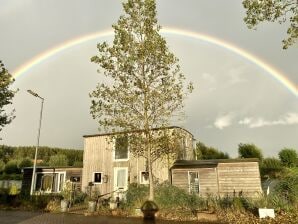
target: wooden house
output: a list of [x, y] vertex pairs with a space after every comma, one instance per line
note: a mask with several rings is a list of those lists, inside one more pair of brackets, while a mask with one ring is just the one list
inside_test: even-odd
[[[34, 192], [45, 193], [57, 193], [61, 192], [63, 185], [65, 181], [70, 180], [73, 184], [74, 190], [81, 190], [82, 172], [82, 167], [36, 167], [36, 176], [34, 186]], [[32, 177], [33, 167], [23, 168], [23, 178], [21, 191], [24, 193], [30, 193], [31, 183]]]
[[[129, 150], [129, 136], [136, 132], [123, 133], [122, 131], [117, 133], [111, 133], [91, 135], [85, 135], [84, 138], [83, 173], [82, 178], [82, 190], [86, 192], [90, 189], [91, 186], [102, 194], [106, 194], [121, 189], [126, 190], [130, 183], [149, 184], [147, 164], [145, 158], [136, 155]], [[153, 170], [154, 180], [158, 182], [170, 181], [170, 168], [175, 160], [180, 159], [189, 160], [194, 159], [193, 146], [193, 135], [185, 129], [178, 127], [168, 127], [167, 130], [177, 132], [181, 134], [180, 151], [177, 153], [175, 158], [161, 158], [154, 162]], [[128, 137], [127, 144], [117, 144], [118, 141], [124, 141], [122, 137], [126, 133]], [[153, 134], [164, 129], [152, 129]]]
[[196, 193], [202, 196], [212, 195], [219, 196], [226, 196], [224, 195], [235, 196], [242, 195], [250, 197], [258, 196], [262, 191], [258, 159], [222, 159], [218, 160], [201, 160], [185, 161], [187, 160], [176, 161], [171, 169], [171, 184], [192, 193]]

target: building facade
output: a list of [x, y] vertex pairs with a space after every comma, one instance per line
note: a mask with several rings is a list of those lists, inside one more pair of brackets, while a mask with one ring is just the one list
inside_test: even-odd
[[[93, 135], [88, 135], [84, 136], [84, 152], [83, 161], [82, 184], [82, 190], [86, 193], [91, 185], [93, 189], [97, 190], [102, 194], [106, 194], [120, 189], [125, 191], [130, 183], [148, 184], [148, 171], [146, 159], [133, 153], [129, 149], [129, 135], [134, 133], [112, 133]], [[161, 158], [156, 160], [153, 165], [153, 170], [154, 180], [159, 183], [170, 180], [170, 169], [176, 159], [182, 159], [189, 160], [194, 159], [193, 146], [194, 139], [192, 134], [183, 128], [177, 127], [169, 127], [167, 130], [179, 132], [181, 137], [180, 149], [175, 158], [168, 159], [166, 158]], [[152, 132], [155, 133], [163, 129], [153, 129]], [[123, 137], [123, 134], [128, 134], [128, 138]]]
[[172, 185], [179, 187], [191, 193], [195, 193], [201, 196], [215, 195], [216, 196], [239, 196], [241, 195], [249, 197], [258, 197], [262, 191], [258, 159], [222, 159], [220, 160], [205, 160], [183, 161], [176, 161], [171, 169], [172, 179]]

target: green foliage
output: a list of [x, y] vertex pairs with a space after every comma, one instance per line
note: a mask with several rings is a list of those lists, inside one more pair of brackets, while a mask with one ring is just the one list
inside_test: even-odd
[[13, 147], [2, 145], [0, 147], [0, 158], [3, 159], [3, 160], [6, 164], [9, 160], [14, 159], [16, 159], [13, 156], [14, 151], [13, 148]]
[[247, 24], [249, 28], [254, 28], [261, 22], [267, 21], [272, 22], [276, 22], [282, 23], [286, 22], [289, 26], [287, 30], [288, 37], [283, 40], [283, 48], [286, 49], [297, 41], [298, 35], [298, 18], [297, 1], [295, 0], [279, 1], [281, 0], [266, 0], [262, 1], [256, 0], [244, 0], [243, 5], [246, 10], [246, 16], [244, 19], [245, 23]]
[[25, 167], [29, 167], [33, 166], [33, 164], [32, 160], [28, 158], [25, 158], [22, 160], [21, 161], [18, 166], [19, 166], [20, 170], [21, 169]]
[[18, 164], [16, 160], [12, 160], [8, 162], [7, 163], [5, 166], [4, 171], [6, 174], [11, 174], [20, 173], [20, 169], [18, 168]]
[[83, 161], [75, 161], [73, 164], [74, 167], [83, 167]]
[[261, 160], [262, 162], [263, 156], [262, 151], [258, 147], [253, 144], [246, 144], [240, 143], [238, 146], [238, 153], [240, 158], [257, 158]]
[[13, 120], [14, 116], [14, 111], [13, 111], [10, 113], [6, 113], [4, 109], [4, 107], [10, 104], [12, 104], [12, 99], [14, 96], [16, 92], [9, 89], [12, 84], [14, 81], [14, 80], [11, 75], [8, 71], [9, 70], [5, 69], [4, 65], [0, 59], [0, 132], [4, 126], [8, 124]]
[[288, 167], [292, 167], [296, 166], [298, 159], [297, 151], [293, 149], [289, 149], [285, 148], [281, 150], [278, 155], [279, 155], [280, 160], [284, 166]]
[[294, 169], [289, 169], [288, 172], [277, 185], [275, 189], [276, 192], [275, 193], [289, 204], [292, 205], [298, 205], [298, 168], [292, 168]]
[[199, 142], [196, 145], [196, 153], [197, 159], [201, 159], [205, 160], [212, 159], [229, 159], [229, 157], [228, 153], [225, 153], [218, 150], [212, 147], [209, 147], [204, 144], [205, 143]]
[[67, 155], [62, 154], [59, 154], [51, 156], [49, 162], [49, 166], [54, 167], [64, 166], [68, 166], [68, 160], [66, 156]]
[[[40, 146], [38, 152], [38, 160], [42, 160], [43, 161], [37, 165], [41, 165], [45, 166], [48, 165], [51, 156], [59, 154], [63, 154], [66, 155], [69, 162], [68, 166], [73, 166], [75, 162], [76, 163], [79, 163], [83, 161], [83, 150], [70, 149], [52, 148], [44, 146]], [[26, 146], [14, 147], [2, 145], [0, 145], [0, 158], [2, 158], [5, 163], [9, 161], [10, 160], [22, 160], [23, 158], [27, 158], [32, 160], [34, 159], [35, 151], [35, 146]]]
[[18, 173], [14, 173], [10, 174], [2, 173], [4, 174], [0, 175], [0, 180], [22, 180], [22, 176], [23, 178], [22, 174]]
[[200, 204], [200, 199], [194, 194], [190, 194], [188, 193], [184, 190], [174, 186], [167, 184], [162, 184], [157, 187], [156, 192], [156, 198], [155, 200], [158, 206], [162, 209], [173, 209], [173, 208], [177, 209], [181, 208], [186, 209], [188, 209], [192, 211], [196, 209]]
[[260, 164], [260, 168], [261, 176], [264, 177], [266, 176], [272, 178], [278, 178], [280, 175], [283, 169], [283, 167], [281, 163], [278, 159], [271, 157], [273, 158], [267, 158], [263, 159], [263, 160]]
[[72, 184], [68, 179], [64, 184], [60, 193], [63, 198], [63, 199], [71, 201], [69, 200], [71, 200], [72, 190]]
[[2, 173], [4, 171], [5, 165], [4, 161], [2, 160], [0, 160], [0, 173]]
[[85, 200], [87, 196], [87, 194], [83, 192], [79, 191], [75, 191], [74, 194], [74, 198], [73, 202], [76, 204], [79, 203], [83, 203]]
[[128, 190], [126, 194], [126, 203], [129, 208], [136, 207], [136, 208], [140, 208], [145, 201], [147, 200], [147, 196], [149, 191], [148, 186], [144, 185], [139, 185], [135, 183], [129, 185]]
[[49, 202], [55, 199], [61, 197], [58, 195], [53, 195], [49, 194], [49, 195], [44, 194], [42, 195], [37, 195], [29, 197], [29, 199], [30, 207], [37, 210], [42, 210], [46, 208]]

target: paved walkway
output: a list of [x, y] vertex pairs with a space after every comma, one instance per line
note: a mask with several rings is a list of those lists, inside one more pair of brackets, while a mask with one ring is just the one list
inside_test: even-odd
[[140, 218], [122, 218], [116, 217], [94, 216], [87, 216], [71, 214], [55, 213], [28, 212], [26, 211], [0, 211], [0, 223], [3, 224], [147, 224], [151, 223], [160, 224], [168, 224], [195, 223], [193, 222], [176, 222], [172, 221], [156, 220], [155, 222], [149, 221], [144, 221]]

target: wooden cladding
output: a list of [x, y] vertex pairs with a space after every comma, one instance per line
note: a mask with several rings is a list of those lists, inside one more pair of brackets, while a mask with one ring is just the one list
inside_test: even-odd
[[176, 186], [190, 192], [189, 173], [192, 172], [198, 172], [199, 186], [199, 195], [205, 196], [210, 194], [223, 196], [226, 195], [238, 195], [240, 194], [248, 196], [257, 196], [261, 191], [261, 185], [258, 162], [226, 162], [224, 163], [218, 163], [217, 166], [208, 167], [207, 168], [205, 164], [204, 167], [195, 167], [191, 165], [180, 167], [182, 168], [174, 167], [171, 172], [172, 178], [172, 185]]
[[[84, 136], [83, 174], [82, 177], [82, 190], [87, 192], [89, 188], [89, 183], [94, 181], [92, 176], [94, 172], [98, 172], [108, 180], [100, 184], [96, 184], [92, 186], [92, 189], [97, 189], [102, 194], [106, 194], [114, 191], [117, 184], [115, 180], [115, 168], [127, 168], [128, 172], [127, 179], [127, 183], [141, 183], [142, 172], [148, 171], [146, 161], [143, 157], [135, 157], [132, 153], [128, 152], [128, 159], [120, 160], [116, 160], [113, 152], [115, 141], [112, 140], [113, 134], [112, 133], [105, 135], [96, 135]], [[170, 180], [170, 169], [174, 163], [174, 159], [165, 157], [157, 160], [153, 163], [153, 172], [154, 180], [160, 183], [165, 181]], [[184, 151], [182, 156], [188, 159], [193, 159], [194, 156], [193, 151], [193, 136], [185, 130], [180, 128], [175, 128], [183, 132], [184, 139], [182, 148]]]

